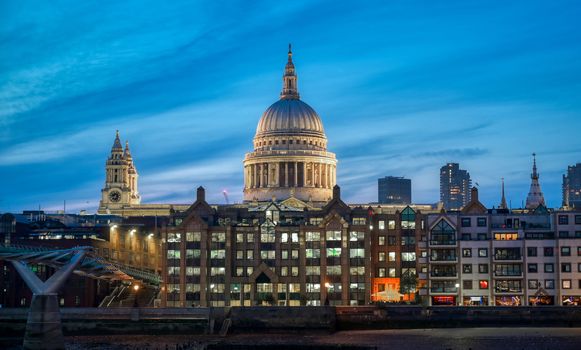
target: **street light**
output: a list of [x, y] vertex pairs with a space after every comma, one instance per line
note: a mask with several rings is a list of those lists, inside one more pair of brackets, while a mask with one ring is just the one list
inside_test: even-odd
[[460, 297], [461, 298], [459, 289], [460, 285], [459, 283], [456, 283], [455, 286], [457, 290], [458, 300], [458, 304], [461, 305], [460, 303], [461, 303]]
[[140, 288], [141, 287], [137, 284], [136, 283], [133, 287], [133, 288], [135, 292], [134, 307], [137, 307], [138, 305], [137, 296], [138, 298], [138, 292]]
[[326, 291], [326, 296], [324, 305], [327, 306], [329, 305], [329, 298], [328, 293], [329, 295], [329, 289], [331, 288], [331, 284], [328, 282], [325, 283]]

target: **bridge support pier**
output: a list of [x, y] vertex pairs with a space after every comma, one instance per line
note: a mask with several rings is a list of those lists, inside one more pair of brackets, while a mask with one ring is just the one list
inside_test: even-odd
[[39, 350], [43, 349], [56, 350], [65, 350], [65, 344], [62, 329], [61, 316], [58, 301], [58, 291], [82, 260], [87, 251], [81, 250], [74, 253], [69, 262], [64, 265], [49, 278], [44, 282], [32, 271], [28, 267], [24, 262], [13, 260], [12, 263], [19, 274], [33, 293], [31, 304], [28, 316], [23, 345], [23, 349], [28, 350]]
[[32, 298], [30, 309], [28, 315], [23, 345], [23, 349], [37, 349], [58, 350], [65, 349], [65, 344], [62, 331], [61, 316], [59, 308], [57, 292], [49, 294], [34, 294]]

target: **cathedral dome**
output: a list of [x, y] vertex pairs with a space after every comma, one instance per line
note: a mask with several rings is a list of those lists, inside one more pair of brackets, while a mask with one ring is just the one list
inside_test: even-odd
[[322, 122], [318, 114], [309, 105], [297, 98], [293, 99], [283, 98], [270, 106], [263, 114], [258, 124], [256, 132], [257, 137], [270, 135], [291, 134], [315, 134], [315, 136], [324, 136], [324, 131]]

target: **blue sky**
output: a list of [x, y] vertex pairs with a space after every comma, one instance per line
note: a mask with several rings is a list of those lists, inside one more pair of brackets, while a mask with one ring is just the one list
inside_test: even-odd
[[65, 199], [70, 210], [96, 209], [104, 181], [104, 166], [117, 128], [129, 140], [140, 176], [140, 190], [144, 202], [192, 203], [196, 186], [204, 185], [210, 202], [223, 203], [222, 190], [227, 189], [233, 202], [242, 199], [242, 160], [245, 152], [251, 151], [254, 132], [261, 113], [278, 98], [288, 42], [292, 41], [301, 97], [322, 116], [330, 147], [339, 159], [338, 179], [345, 200], [351, 203], [377, 201], [377, 178], [387, 175], [411, 177], [414, 202], [433, 203], [439, 199], [438, 168], [448, 161], [459, 162], [480, 186], [481, 200], [488, 206], [499, 204], [500, 178], [505, 177], [507, 197], [516, 208], [526, 197], [530, 180], [531, 152], [537, 152], [542, 190], [550, 206], [561, 205], [561, 177], [568, 165], [581, 161], [581, 32], [578, 27], [581, 5], [578, 1], [528, 1], [385, 1], [352, 3], [333, 1], [227, 1], [96, 1], [0, 1], [0, 175], [3, 185], [0, 194], [0, 212], [33, 208], [60, 209]]

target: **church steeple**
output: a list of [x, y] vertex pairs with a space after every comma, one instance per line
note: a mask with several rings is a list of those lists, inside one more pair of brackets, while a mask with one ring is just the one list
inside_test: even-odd
[[545, 205], [545, 202], [543, 194], [541, 191], [539, 180], [539, 175], [537, 171], [536, 160], [536, 153], [533, 153], [533, 167], [531, 175], [531, 184], [529, 192], [527, 197], [526, 204], [526, 209], [534, 209], [541, 205]]
[[289, 42], [288, 59], [287, 63], [285, 67], [285, 72], [283, 76], [283, 88], [281, 94], [281, 99], [299, 99], [300, 97], [298, 92], [297, 77], [295, 70], [294, 64], [292, 60], [292, 50], [291, 45]]
[[121, 144], [119, 133], [119, 130], [116, 130], [116, 135], [113, 146], [112, 147], [112, 151], [110, 152], [114, 153], [123, 152], [123, 148]]
[[501, 178], [502, 183], [501, 184], [501, 201], [499, 207], [499, 209], [507, 209], [507, 204], [505, 196], [504, 182], [504, 178]]
[[132, 160], [132, 157], [130, 152], [129, 145], [128, 141], [126, 141], [123, 157], [127, 160]]

